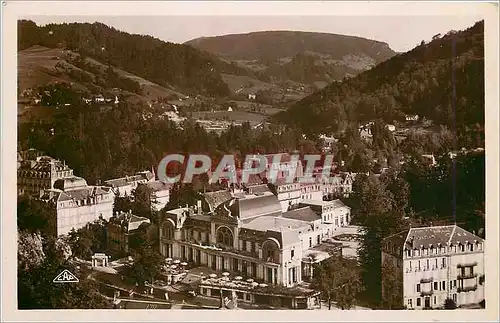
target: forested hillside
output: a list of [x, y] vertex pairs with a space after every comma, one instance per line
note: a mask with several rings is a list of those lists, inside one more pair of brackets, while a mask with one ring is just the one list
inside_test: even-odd
[[[395, 120], [404, 120], [405, 114], [417, 114], [440, 124], [452, 127], [456, 122], [459, 141], [465, 145], [471, 141], [471, 136], [484, 135], [484, 22], [480, 21], [470, 28], [459, 32], [451, 32], [426, 44], [424, 43], [405, 54], [400, 54], [353, 78], [340, 83], [334, 83], [300, 101], [287, 111], [278, 116], [279, 121], [299, 126], [304, 132], [312, 135], [324, 132], [341, 133], [351, 121], [355, 123], [381, 118], [387, 123], [391, 123]], [[455, 41], [455, 58], [452, 54], [452, 45]], [[453, 99], [453, 83], [456, 90], [456, 100]], [[453, 104], [457, 107], [454, 113]]]
[[63, 48], [71, 50], [80, 54], [84, 57], [89, 57], [136, 75], [165, 87], [173, 87], [178, 90], [188, 93], [216, 96], [225, 96], [229, 94], [229, 88], [222, 80], [221, 73], [240, 75], [249, 75], [248, 71], [233, 64], [222, 61], [208, 53], [197, 50], [190, 46], [164, 42], [151, 36], [133, 35], [116, 30], [101, 23], [90, 23], [51, 24], [44, 26], [37, 26], [33, 21], [21, 20], [18, 25], [18, 51], [37, 45], [53, 48]]
[[290, 80], [307, 84], [318, 82], [331, 82], [335, 80], [341, 80], [346, 76], [352, 76], [372, 67], [396, 54], [386, 43], [354, 36], [312, 32], [288, 31], [264, 31], [245, 34], [237, 34], [214, 37], [204, 37], [191, 40], [185, 43], [235, 62], [249, 69], [256, 70], [264, 79], [280, 81]]

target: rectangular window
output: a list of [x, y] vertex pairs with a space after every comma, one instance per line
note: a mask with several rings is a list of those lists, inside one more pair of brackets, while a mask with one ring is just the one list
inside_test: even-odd
[[417, 292], [420, 292], [420, 284], [417, 284]]
[[434, 297], [434, 305], [438, 304], [437, 303], [437, 299], [435, 295]]
[[317, 235], [317, 244], [320, 244], [320, 239], [321, 239], [320, 235]]
[[435, 262], [435, 267], [437, 270], [438, 266], [438, 260], [436, 257]]
[[416, 306], [421, 306], [421, 298], [417, 298]]
[[239, 271], [238, 266], [238, 260], [237, 258], [233, 258], [233, 271], [237, 272]]
[[434, 282], [434, 290], [438, 290], [438, 282]]
[[446, 268], [446, 258], [442, 258], [442, 268]]
[[457, 280], [454, 280], [453, 283], [453, 287], [456, 288], [457, 284]]
[[446, 282], [444, 281], [442, 281], [441, 286], [442, 290], [446, 290]]
[[412, 305], [412, 299], [408, 299], [408, 305], [411, 309]]
[[311, 249], [312, 245], [312, 237], [310, 237], [309, 240], [309, 246]]
[[294, 255], [294, 249], [292, 249], [290, 253], [291, 259], [293, 259]]

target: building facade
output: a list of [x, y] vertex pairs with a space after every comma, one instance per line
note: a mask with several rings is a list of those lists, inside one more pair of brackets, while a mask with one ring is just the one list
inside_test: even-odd
[[111, 218], [113, 210], [114, 196], [113, 192], [107, 187], [95, 186], [88, 186], [86, 181], [82, 178], [74, 176], [74, 177], [58, 179], [54, 184], [54, 188], [43, 191], [40, 198], [50, 204], [52, 208], [56, 211], [57, 223], [57, 235], [59, 236], [68, 234], [73, 229], [77, 230], [83, 227], [88, 223], [93, 222], [101, 218], [108, 221]]
[[55, 182], [60, 179], [73, 177], [73, 170], [70, 168], [63, 162], [48, 156], [35, 156], [32, 160], [26, 153], [20, 162], [17, 172], [17, 180], [18, 194], [25, 194], [35, 196], [40, 196], [41, 192], [44, 190], [53, 188]]
[[301, 183], [300, 186], [301, 194], [300, 199], [303, 200], [313, 200], [322, 201], [323, 199], [323, 191], [321, 183], [318, 181], [316, 181], [312, 183]]
[[[279, 200], [273, 193], [263, 193], [234, 196], [218, 205], [213, 212], [203, 212], [201, 206], [195, 209], [187, 207], [165, 212], [165, 219], [160, 226], [160, 251], [166, 257], [179, 258], [183, 260], [210, 267], [215, 270], [237, 273], [246, 279], [252, 279], [264, 283], [291, 287], [303, 281], [303, 265], [321, 261], [330, 256], [328, 249], [332, 255], [335, 246], [322, 243], [328, 231], [332, 232], [334, 225], [322, 222], [322, 218], [309, 207], [305, 207], [283, 213]], [[311, 256], [322, 253], [322, 257]], [[305, 273], [309, 275], [310, 269]]]
[[410, 309], [443, 308], [446, 298], [453, 299], [457, 306], [466, 306], [479, 303], [485, 298], [484, 285], [484, 240], [456, 225], [414, 228], [386, 238], [383, 242], [382, 265], [392, 263], [391, 267], [395, 270], [402, 283], [401, 300], [406, 308]]

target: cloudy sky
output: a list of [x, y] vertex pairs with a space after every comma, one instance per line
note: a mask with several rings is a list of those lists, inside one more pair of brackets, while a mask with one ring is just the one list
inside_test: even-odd
[[100, 22], [126, 32], [137, 34], [147, 34], [166, 41], [181, 43], [195, 38], [257, 31], [276, 30], [287, 30], [321, 32], [357, 36], [380, 41], [388, 43], [391, 48], [398, 52], [408, 51], [413, 48], [423, 40], [430, 40], [435, 34], [444, 33], [450, 30], [461, 30], [469, 27], [482, 18], [475, 16], [460, 15], [454, 16], [424, 16], [419, 16], [36, 16], [24, 17], [34, 21], [38, 24], [69, 22]]

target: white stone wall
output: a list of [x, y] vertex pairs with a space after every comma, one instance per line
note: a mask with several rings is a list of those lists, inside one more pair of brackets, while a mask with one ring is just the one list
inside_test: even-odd
[[76, 230], [83, 227], [88, 223], [98, 220], [101, 215], [105, 220], [109, 220], [112, 216], [113, 212], [113, 201], [110, 197], [96, 204], [84, 205], [85, 206], [68, 205], [64, 207], [57, 207], [57, 232], [58, 236], [68, 234], [73, 228]]

